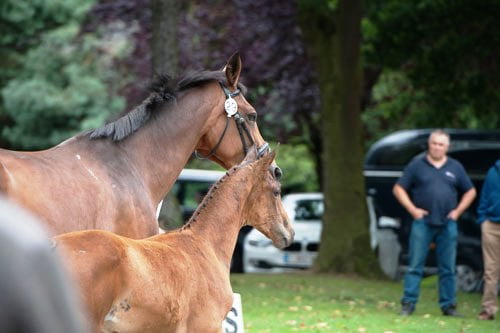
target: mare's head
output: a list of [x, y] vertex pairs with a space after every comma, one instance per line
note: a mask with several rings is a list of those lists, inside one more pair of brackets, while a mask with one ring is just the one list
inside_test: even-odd
[[[239, 81], [242, 65], [240, 55], [236, 52], [228, 61], [222, 71], [205, 71], [195, 72], [185, 76], [174, 82], [167, 76], [161, 76], [153, 86], [153, 92], [143, 103], [119, 119], [100, 128], [86, 132], [92, 139], [110, 137], [114, 141], [120, 141], [128, 137], [146, 124], [150, 120], [154, 120], [156, 115], [167, 109], [166, 105], [172, 106], [177, 99], [185, 96], [188, 110], [181, 110], [176, 114], [184, 115], [179, 119], [174, 123], [178, 124], [182, 121], [187, 122], [183, 128], [187, 128], [193, 122], [201, 122], [202, 127], [195, 145], [195, 151], [198, 156], [211, 159], [226, 169], [239, 164], [253, 145], [257, 146], [259, 156], [265, 155], [269, 150], [268, 145], [261, 136], [257, 123], [257, 113], [253, 106], [245, 99], [244, 93], [246, 89]], [[198, 111], [201, 107], [206, 113], [198, 115], [193, 120], [194, 109]], [[177, 140], [184, 140], [183, 133], [179, 133]]]
[[243, 172], [246, 173], [244, 178], [252, 187], [249, 197], [244, 201], [243, 215], [245, 220], [244, 224], [249, 225], [254, 227], [270, 239], [277, 248], [284, 248], [292, 243], [294, 235], [294, 231], [291, 225], [287, 214], [282, 204], [281, 195], [281, 186], [279, 180], [281, 172], [273, 162], [276, 154], [275, 150], [259, 159], [257, 151], [254, 146], [249, 152], [240, 166], [244, 168]]
[[253, 106], [246, 100], [243, 94], [244, 87], [239, 83], [239, 79], [242, 68], [242, 63], [239, 53], [235, 53], [229, 60], [221, 72], [221, 80], [217, 82], [215, 91], [217, 103], [215, 103], [213, 111], [205, 127], [205, 132], [196, 146], [196, 151], [199, 156], [209, 158], [227, 169], [240, 163], [244, 158], [246, 154], [254, 144], [257, 146], [258, 155], [262, 156], [269, 151], [268, 145], [264, 140], [260, 133], [257, 123], [257, 113]]

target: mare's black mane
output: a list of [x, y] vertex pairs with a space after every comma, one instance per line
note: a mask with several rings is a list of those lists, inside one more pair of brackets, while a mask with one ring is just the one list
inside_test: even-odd
[[[201, 71], [190, 73], [175, 81], [171, 79], [168, 75], [160, 75], [151, 85], [150, 89], [151, 93], [141, 104], [120, 118], [99, 128], [91, 130], [85, 133], [92, 139], [105, 138], [110, 138], [114, 141], [120, 141], [129, 136], [140, 128], [167, 104], [174, 102], [177, 97], [178, 93], [188, 89], [201, 86], [209, 82], [218, 81], [227, 84], [226, 80], [225, 73], [221, 71]], [[246, 91], [245, 87], [239, 84], [239, 87], [244, 94]]]

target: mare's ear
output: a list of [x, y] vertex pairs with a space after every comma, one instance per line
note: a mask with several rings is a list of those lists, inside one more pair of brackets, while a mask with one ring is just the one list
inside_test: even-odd
[[242, 67], [242, 63], [241, 58], [239, 52], [235, 52], [230, 58], [225, 66], [223, 70], [225, 73], [228, 84], [230, 90], [236, 90]]
[[257, 148], [255, 144], [250, 147], [249, 148], [247, 153], [244, 159], [240, 164], [243, 165], [247, 165], [245, 164], [251, 163], [257, 160], [258, 155], [257, 152]]

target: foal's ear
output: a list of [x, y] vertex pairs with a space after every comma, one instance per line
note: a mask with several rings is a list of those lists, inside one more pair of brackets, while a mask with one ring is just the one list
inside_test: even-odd
[[228, 85], [231, 90], [233, 90], [237, 89], [237, 86], [241, 71], [242, 67], [242, 63], [241, 58], [239, 52], [235, 52], [230, 58], [225, 66], [223, 70], [225, 72]]
[[243, 165], [247, 165], [245, 164], [251, 163], [257, 160], [257, 156], [258, 157], [256, 145], [251, 145], [253, 146], [249, 147], [248, 151], [244, 159], [241, 163]]
[[262, 157], [260, 163], [266, 168], [270, 166], [272, 164], [275, 159], [276, 155], [276, 150], [274, 150], [270, 152]]

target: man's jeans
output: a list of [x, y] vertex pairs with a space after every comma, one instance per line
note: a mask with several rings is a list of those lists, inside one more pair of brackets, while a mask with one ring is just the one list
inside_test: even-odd
[[429, 248], [432, 241], [436, 242], [436, 256], [438, 268], [439, 282], [439, 306], [443, 309], [456, 304], [455, 275], [456, 252], [457, 236], [457, 223], [453, 220], [448, 220], [446, 225], [442, 227], [429, 226], [423, 219], [413, 221], [410, 234], [409, 255], [409, 267], [404, 279], [404, 294], [401, 302], [416, 304], [420, 293], [420, 285]]

